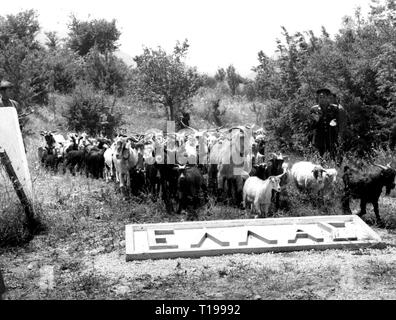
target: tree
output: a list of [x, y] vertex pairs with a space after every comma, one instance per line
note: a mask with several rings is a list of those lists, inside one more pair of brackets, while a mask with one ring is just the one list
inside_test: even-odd
[[260, 126], [263, 125], [265, 112], [265, 106], [263, 103], [257, 102], [253, 102], [253, 103], [249, 105], [249, 109], [255, 114], [256, 120], [255, 118], [255, 123]]
[[178, 41], [172, 54], [168, 54], [160, 47], [156, 50], [149, 48], [144, 48], [143, 53], [133, 59], [137, 65], [137, 73], [134, 80], [134, 86], [135, 92], [140, 99], [153, 104], [158, 104], [164, 107], [167, 113], [168, 120], [176, 120], [182, 110], [188, 108], [188, 101], [197, 91], [201, 84], [201, 78], [195, 68], [188, 67], [183, 61], [187, 53], [189, 45], [186, 39], [182, 44]]
[[52, 50], [56, 49], [59, 45], [60, 44], [60, 40], [57, 34], [57, 32], [49, 31], [51, 32], [45, 32], [46, 37], [46, 41], [45, 44], [48, 48], [48, 49]]
[[58, 47], [49, 50], [46, 61], [47, 69], [50, 75], [50, 91], [56, 91], [65, 94], [71, 93], [78, 82], [85, 78], [86, 66], [84, 59], [75, 52], [65, 47], [58, 46]]
[[265, 118], [266, 129], [270, 130], [276, 141], [300, 151], [308, 148], [310, 129], [307, 119], [310, 107], [315, 103], [315, 91], [322, 87], [328, 87], [337, 95], [337, 99], [347, 111], [351, 120], [343, 142], [344, 150], [349, 150], [357, 153], [361, 156], [370, 156], [374, 148], [388, 145], [391, 134], [391, 128], [396, 118], [396, 91], [394, 71], [396, 67], [396, 0], [372, 1], [371, 11], [367, 18], [362, 17], [361, 10], [356, 9], [354, 17], [344, 17], [342, 26], [334, 40], [330, 38], [328, 33], [323, 26], [320, 36], [316, 36], [312, 31], [290, 34], [282, 27], [282, 40], [277, 40], [277, 59], [270, 59], [260, 51], [258, 57], [259, 65], [253, 69], [257, 72], [254, 84], [249, 84], [251, 100], [255, 99], [266, 105]]
[[2, 78], [6, 78], [14, 84], [13, 93], [13, 97], [20, 103], [20, 112], [32, 103], [47, 103], [48, 99], [48, 93], [49, 73], [46, 67], [46, 60], [47, 56], [45, 50], [40, 45], [36, 38], [40, 28], [37, 18], [36, 12], [32, 10], [27, 10], [14, 15], [7, 15], [6, 18], [0, 16], [0, 74]]
[[243, 79], [242, 78], [236, 71], [234, 66], [232, 65], [231, 65], [227, 68], [226, 73], [226, 79], [228, 84], [231, 91], [232, 96], [236, 95], [236, 91], [240, 83], [243, 83]]
[[91, 135], [98, 135], [103, 129], [101, 121], [104, 115], [108, 121], [106, 130], [109, 137], [119, 125], [121, 122], [121, 114], [113, 112], [109, 99], [105, 96], [104, 92], [99, 92], [95, 90], [91, 84], [80, 82], [73, 91], [66, 111], [63, 115], [68, 121], [69, 129], [80, 132], [85, 131]]
[[221, 82], [223, 82], [225, 80], [226, 76], [226, 72], [223, 68], [219, 68], [216, 73], [215, 76], [216, 81]]
[[117, 28], [115, 18], [110, 22], [103, 19], [88, 21], [80, 21], [75, 16], [71, 16], [71, 21], [68, 26], [69, 32], [68, 46], [82, 56], [87, 55], [93, 47], [96, 47], [99, 52], [107, 57], [108, 54], [115, 51], [118, 47], [117, 42], [121, 34]]
[[39, 44], [36, 38], [37, 35], [40, 30], [37, 13], [33, 10], [26, 10], [13, 15], [7, 15], [6, 18], [2, 17], [0, 19], [0, 41], [5, 45], [9, 45], [16, 39], [20, 40], [28, 49], [39, 49]]
[[259, 65], [253, 68], [253, 70], [256, 74], [255, 81], [249, 85], [250, 89], [250, 95], [254, 94], [252, 98], [258, 97], [262, 100], [274, 99], [279, 98], [281, 82], [279, 78], [279, 74], [275, 71], [276, 69], [276, 62], [268, 57], [261, 51], [258, 54]]
[[85, 79], [94, 85], [95, 89], [104, 91], [110, 94], [120, 95], [124, 94], [127, 86], [127, 82], [130, 75], [128, 66], [120, 59], [112, 55], [108, 55], [107, 60], [105, 55], [101, 54], [97, 47], [93, 47], [85, 58]]

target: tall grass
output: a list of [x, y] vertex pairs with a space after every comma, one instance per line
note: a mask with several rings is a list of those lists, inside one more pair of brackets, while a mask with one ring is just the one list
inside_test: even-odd
[[[38, 160], [37, 147], [44, 145], [44, 139], [39, 134], [40, 130], [56, 130], [66, 136], [67, 127], [60, 113], [68, 98], [59, 96], [54, 100], [55, 106], [39, 109], [28, 124], [31, 134], [25, 138], [29, 167], [33, 183], [34, 195], [34, 205], [41, 220], [47, 228], [48, 241], [55, 246], [63, 239], [72, 237], [81, 240], [82, 245], [89, 244], [97, 247], [110, 245], [103, 240], [108, 238], [113, 246], [123, 239], [124, 226], [128, 223], [143, 223], [174, 222], [188, 220], [215, 220], [252, 218], [249, 211], [217, 203], [213, 197], [195, 213], [186, 215], [168, 214], [162, 201], [153, 202], [149, 196], [124, 200], [116, 185], [102, 180], [87, 179], [83, 176], [48, 172], [41, 167]], [[352, 165], [361, 168], [373, 168], [372, 163], [386, 164], [392, 161], [395, 168], [395, 153], [388, 150], [377, 150], [375, 159], [361, 159], [349, 154], [345, 155], [343, 162], [339, 167], [334, 161], [310, 151], [300, 154], [289, 154], [289, 165], [302, 160], [307, 160], [320, 163], [326, 168], [336, 168], [339, 173], [334, 190], [324, 196], [323, 203], [318, 202], [316, 196], [299, 192], [292, 182], [287, 185], [286, 194], [281, 196], [281, 209], [276, 212], [272, 207], [269, 215], [276, 217], [325, 215], [342, 214], [341, 199], [343, 192], [342, 172], [345, 165]], [[10, 185], [6, 194], [0, 192], [0, 246], [18, 245], [27, 241], [28, 237], [24, 228], [24, 213]], [[127, 105], [131, 102], [125, 100], [118, 100], [115, 107], [124, 110], [124, 123], [123, 128], [127, 133], [142, 132], [152, 127], [159, 128], [165, 124], [164, 111], [156, 107], [146, 108], [141, 104]], [[244, 99], [230, 101], [227, 111], [230, 115], [229, 123], [242, 124], [250, 123], [254, 117]], [[380, 197], [380, 214], [387, 228], [396, 228], [396, 191], [392, 190], [391, 197]], [[191, 125], [197, 128], [208, 127], [212, 125], [200, 119], [199, 109], [202, 105], [195, 104]], [[374, 223], [374, 214], [369, 204], [367, 215], [363, 218], [369, 223]], [[352, 201], [352, 211], [357, 211], [359, 206], [358, 201]], [[268, 145], [268, 150], [277, 150]], [[193, 120], [200, 124], [195, 126]]]

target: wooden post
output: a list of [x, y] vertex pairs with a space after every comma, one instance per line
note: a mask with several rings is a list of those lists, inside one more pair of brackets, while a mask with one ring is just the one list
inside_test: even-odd
[[15, 172], [11, 162], [5, 150], [0, 146], [0, 162], [4, 167], [13, 185], [14, 189], [24, 208], [27, 219], [28, 226], [32, 226], [34, 219], [34, 211], [33, 207], [24, 190], [22, 185], [19, 180]]
[[0, 300], [2, 300], [2, 295], [5, 293], [6, 289], [5, 284], [3, 278], [2, 272], [0, 268]]

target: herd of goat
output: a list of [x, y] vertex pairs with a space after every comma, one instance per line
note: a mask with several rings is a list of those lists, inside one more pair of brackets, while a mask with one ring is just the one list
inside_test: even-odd
[[[105, 137], [91, 138], [86, 134], [68, 134], [67, 140], [60, 134], [43, 130], [41, 134], [45, 139], [45, 145], [38, 148], [38, 155], [42, 165], [57, 172], [60, 166], [64, 174], [68, 169], [73, 176], [78, 172], [85, 173], [87, 177], [102, 178], [107, 182], [114, 181], [118, 184], [126, 197], [131, 193], [136, 196], [143, 192], [150, 192], [156, 200], [160, 195], [168, 211], [172, 212], [176, 203], [178, 214], [192, 206], [196, 209], [207, 199], [209, 192], [221, 200], [226, 199], [243, 208], [249, 206], [261, 217], [266, 217], [273, 202], [275, 209], [279, 209], [279, 198], [289, 181], [293, 181], [300, 192], [309, 192], [320, 198], [326, 190], [333, 188], [337, 180], [338, 170], [307, 161], [302, 161], [291, 164], [287, 162], [288, 158], [280, 153], [271, 153], [266, 158], [265, 145], [265, 132], [261, 129], [254, 131], [248, 126], [199, 130], [188, 127], [177, 132], [165, 132], [156, 129], [150, 130], [143, 134], [119, 135], [112, 141]], [[378, 200], [385, 185], [387, 195], [395, 186], [396, 171], [389, 162], [386, 166], [375, 164], [379, 169], [369, 173], [345, 166], [343, 170], [344, 194], [342, 198], [343, 213], [350, 214], [350, 198], [360, 199], [360, 215], [365, 215], [368, 202], [373, 205], [378, 225], [382, 224], [378, 207]]]

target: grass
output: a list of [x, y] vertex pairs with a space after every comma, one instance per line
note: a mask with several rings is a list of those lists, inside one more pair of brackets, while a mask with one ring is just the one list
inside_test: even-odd
[[[42, 213], [41, 219], [48, 229], [49, 238], [58, 239], [65, 239], [72, 234], [80, 235], [92, 233], [105, 222], [107, 230], [115, 230], [127, 223], [151, 223], [184, 221], [189, 219], [200, 220], [222, 220], [251, 218], [249, 211], [216, 203], [212, 196], [206, 205], [199, 209], [196, 215], [190, 216], [167, 214], [164, 205], [161, 201], [154, 202], [148, 197], [141, 199], [135, 198], [125, 202], [114, 183], [107, 184], [102, 180], [87, 179], [83, 176], [75, 176], [59, 174], [54, 174], [45, 170], [39, 166], [36, 151], [38, 146], [42, 144], [42, 138], [37, 134], [40, 130], [36, 130], [36, 134], [27, 139], [29, 164], [35, 191], [35, 203], [36, 211]], [[282, 209], [277, 212], [271, 211], [274, 217], [329, 215], [335, 215], [342, 214], [341, 205], [341, 198], [343, 191], [343, 184], [339, 175], [333, 195], [326, 195], [324, 199], [324, 205], [315, 205], [317, 198], [312, 195], [302, 193], [297, 190], [293, 183], [289, 183], [286, 190], [286, 196], [281, 197]], [[2, 208], [3, 213], [0, 218], [3, 222], [0, 226], [2, 232], [0, 238], [0, 245], [18, 245], [26, 242], [27, 237], [23, 225], [23, 211], [16, 199], [12, 201], [8, 198], [0, 203], [10, 203], [7, 207]], [[382, 197], [380, 201], [380, 213], [387, 229], [396, 229], [396, 205], [393, 199], [396, 191], [392, 191], [391, 197]], [[364, 218], [367, 223], [374, 224], [375, 220], [372, 207], [368, 204], [368, 213]], [[386, 163], [391, 156], [383, 151], [378, 153], [378, 163]], [[297, 161], [308, 159], [308, 155], [302, 156], [289, 155], [291, 164]], [[352, 211], [358, 211], [358, 201], [352, 201]], [[330, 161], [324, 161], [324, 167], [335, 167], [334, 163]], [[7, 197], [12, 197], [12, 191], [8, 185]], [[347, 159], [345, 163], [350, 164], [352, 160]], [[122, 238], [120, 233], [115, 239]], [[311, 158], [316, 159], [314, 154]], [[337, 167], [340, 173], [341, 168]]]
[[[2, 257], [0, 266], [5, 272], [6, 283], [10, 291], [11, 298], [70, 299], [271, 299], [338, 299], [346, 296], [339, 284], [343, 275], [339, 265], [345, 263], [344, 259], [354, 259], [358, 275], [356, 285], [361, 297], [365, 297], [364, 292], [377, 292], [379, 285], [381, 290], [376, 297], [392, 297], [392, 280], [396, 279], [395, 266], [388, 258], [395, 251], [376, 258], [377, 252], [369, 249], [363, 256], [341, 251], [286, 253], [282, 254], [238, 255], [197, 259], [178, 259], [179, 267], [176, 261], [148, 261], [124, 264], [125, 241], [124, 228], [128, 223], [151, 223], [184, 221], [188, 219], [203, 220], [251, 219], [248, 211], [214, 202], [213, 196], [194, 216], [167, 214], [164, 205], [161, 201], [154, 202], [148, 197], [126, 201], [113, 183], [67, 174], [53, 174], [40, 167], [37, 157], [37, 147], [43, 144], [39, 131], [45, 129], [64, 128], [62, 117], [42, 108], [39, 117], [32, 119], [30, 130], [35, 133], [26, 139], [29, 166], [34, 186], [35, 208], [46, 230], [29, 242], [24, 225], [22, 209], [9, 186], [0, 203], [0, 253]], [[326, 196], [324, 206], [315, 206], [312, 196], [300, 193], [292, 183], [287, 186], [287, 197], [281, 197], [284, 208], [277, 212], [272, 211], [273, 217], [305, 216], [342, 214], [340, 201], [343, 185], [339, 177], [333, 196]], [[160, 110], [145, 110], [137, 105], [136, 107], [123, 107], [128, 111], [125, 118], [127, 132], [140, 131], [148, 127], [159, 127], [163, 120]], [[380, 213], [389, 231], [396, 229], [396, 190], [388, 197], [380, 197]], [[39, 290], [40, 268], [46, 265], [54, 266], [55, 278], [55, 290]], [[309, 154], [301, 156], [290, 155], [290, 163], [305, 159], [321, 160], [314, 155]], [[379, 163], [385, 164], [392, 155], [380, 150], [377, 156]], [[364, 218], [369, 224], [375, 221], [372, 207], [368, 205], [368, 213]], [[112, 263], [118, 263], [119, 271], [111, 273]], [[353, 201], [352, 210], [358, 210], [358, 201]], [[325, 167], [335, 167], [334, 163], [328, 160]], [[245, 106], [234, 104], [235, 111]], [[28, 271], [26, 266], [31, 264], [34, 268]], [[45, 121], [49, 121], [49, 127], [44, 126]], [[122, 107], [122, 100], [116, 107]], [[107, 265], [110, 271], [103, 270]]]

